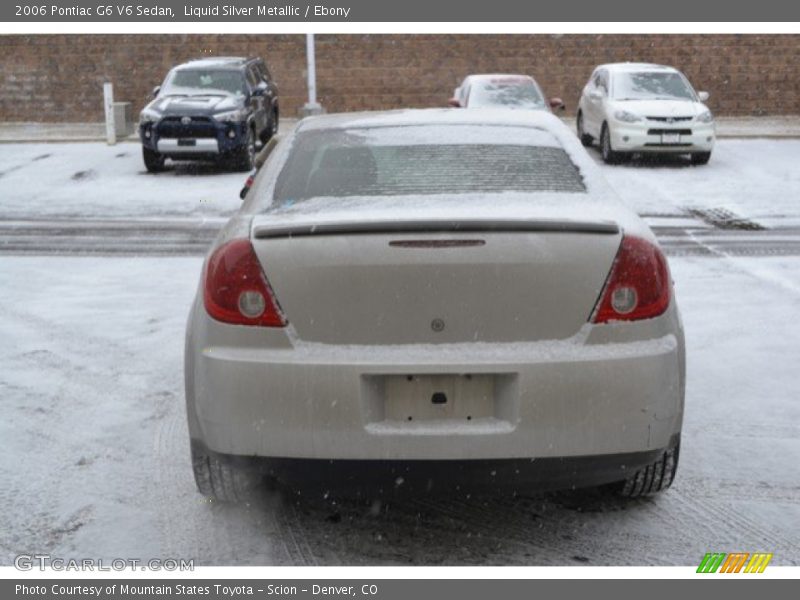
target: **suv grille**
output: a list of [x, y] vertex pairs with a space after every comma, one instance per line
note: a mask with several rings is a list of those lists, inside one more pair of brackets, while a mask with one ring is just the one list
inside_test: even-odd
[[158, 124], [157, 129], [158, 137], [176, 138], [216, 138], [216, 127], [214, 121], [208, 117], [191, 116], [191, 123], [185, 125], [180, 120], [184, 117], [177, 116], [171, 116], [163, 118]]

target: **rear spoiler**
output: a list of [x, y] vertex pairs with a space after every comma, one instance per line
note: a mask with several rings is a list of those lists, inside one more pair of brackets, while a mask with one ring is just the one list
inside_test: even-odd
[[339, 235], [425, 233], [501, 233], [546, 232], [571, 233], [617, 234], [620, 230], [616, 223], [609, 221], [591, 222], [587, 221], [523, 220], [511, 219], [505, 220], [488, 219], [484, 220], [425, 220], [403, 221], [360, 221], [327, 223], [271, 224], [259, 224], [254, 227], [253, 236], [257, 239]]

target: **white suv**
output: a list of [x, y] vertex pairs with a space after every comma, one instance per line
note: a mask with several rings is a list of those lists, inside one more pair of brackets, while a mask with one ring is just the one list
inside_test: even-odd
[[598, 66], [585, 86], [580, 99], [577, 116], [577, 133], [584, 145], [589, 146], [596, 140], [599, 144], [603, 160], [607, 163], [618, 163], [634, 153], [660, 153], [689, 154], [693, 164], [705, 164], [709, 161], [715, 140], [715, 125], [713, 115], [704, 103], [709, 97], [708, 92], [696, 92], [683, 74], [675, 68], [660, 65], [637, 63], [617, 63]]

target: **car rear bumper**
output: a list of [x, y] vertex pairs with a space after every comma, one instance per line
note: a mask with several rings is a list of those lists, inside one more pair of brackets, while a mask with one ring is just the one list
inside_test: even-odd
[[[186, 392], [191, 437], [213, 451], [224, 455], [347, 460], [453, 460], [557, 458], [638, 453], [667, 447], [671, 436], [680, 431], [683, 409], [683, 341], [675, 307], [660, 317], [634, 325], [587, 326], [576, 339], [526, 344], [450, 344], [403, 347], [342, 346], [292, 343], [285, 331], [224, 325], [209, 318], [198, 303], [190, 320], [186, 359]], [[468, 387], [468, 377], [487, 383], [491, 392], [475, 404], [474, 415], [453, 405], [451, 413], [409, 407], [408, 418], [394, 392], [386, 391], [407, 376], [423, 379], [435, 375]], [[461, 401], [457, 395], [448, 399], [455, 405]], [[629, 341], [604, 342], [610, 337]]]
[[[702, 152], [712, 152], [715, 140], [715, 127], [713, 123], [704, 124], [691, 122], [671, 125], [658, 122], [636, 123], [631, 124], [617, 123], [611, 127], [611, 140], [613, 149], [617, 151], [629, 152], [683, 153]], [[669, 139], [670, 134], [679, 135], [678, 139]]]
[[[345, 460], [247, 457], [215, 454], [218, 459], [273, 477], [283, 484], [301, 487], [308, 493], [317, 488], [326, 493], [332, 491], [369, 493], [425, 493], [448, 492], [461, 489], [478, 492], [484, 490], [494, 492], [507, 489], [517, 493], [530, 489], [538, 492], [596, 486], [621, 481], [660, 458], [665, 448], [640, 452], [602, 455], [527, 459], [427, 460]], [[678, 433], [669, 440], [669, 448], [677, 445], [680, 437]], [[200, 443], [195, 450], [201, 453], [208, 453], [208, 449]]]

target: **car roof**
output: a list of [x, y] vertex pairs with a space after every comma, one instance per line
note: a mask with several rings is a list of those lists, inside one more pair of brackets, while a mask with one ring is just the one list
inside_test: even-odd
[[[291, 154], [292, 138], [309, 133], [329, 131], [333, 132], [374, 128], [387, 128], [418, 127], [428, 130], [424, 134], [437, 136], [429, 130], [451, 125], [510, 127], [530, 130], [529, 144], [533, 146], [561, 147], [581, 173], [586, 188], [585, 203], [581, 207], [584, 216], [590, 213], [598, 218], [616, 221], [628, 232], [655, 240], [647, 226], [637, 215], [621, 204], [615, 191], [609, 186], [595, 161], [581, 144], [573, 130], [552, 113], [540, 110], [514, 110], [491, 108], [468, 110], [449, 108], [429, 108], [371, 112], [327, 114], [303, 118], [281, 144], [287, 150], [278, 154], [277, 159], [265, 165], [257, 179], [252, 210], [258, 212], [270, 205], [277, 175], [281, 172]], [[279, 217], [286, 219], [311, 219], [316, 223], [327, 219], [333, 221], [342, 217], [351, 219], [354, 214], [364, 217], [357, 205], [342, 203], [329, 210], [306, 212], [302, 209]], [[459, 143], [458, 139], [463, 137], [466, 143], [481, 136], [461, 136], [457, 131], [454, 136], [442, 136], [441, 144]], [[386, 136], [376, 135], [375, 140], [404, 139], [401, 132], [387, 131]], [[559, 206], [563, 199], [559, 197], [557, 203], [531, 204], [525, 207]], [[504, 132], [487, 132], [487, 136], [505, 140]], [[488, 213], [495, 214], [496, 207], [490, 202], [482, 208]], [[358, 139], [370, 140], [372, 136], [359, 134]], [[273, 213], [269, 218], [273, 225], [278, 217]], [[393, 206], [390, 213], [396, 217], [398, 207]], [[436, 205], [425, 202], [436, 213]], [[415, 133], [409, 131], [408, 139], [414, 139]], [[259, 194], [259, 188], [270, 192]], [[519, 144], [520, 136], [513, 136]]]
[[179, 65], [175, 69], [212, 68], [222, 68], [239, 69], [246, 65], [259, 59], [255, 58], [239, 57], [209, 57], [205, 58], [195, 59]]
[[565, 126], [560, 119], [548, 112], [539, 110], [512, 110], [491, 108], [476, 110], [461, 110], [450, 108], [430, 108], [426, 109], [406, 109], [383, 111], [348, 113], [338, 113], [308, 117], [301, 120], [295, 131], [361, 128], [442, 125], [483, 125], [533, 127], [552, 132], [561, 131]]
[[495, 73], [493, 74], [473, 74], [469, 75], [464, 79], [470, 81], [470, 83], [483, 82], [487, 82], [500, 79], [505, 80], [534, 81], [534, 78], [528, 75], [520, 74]]
[[637, 71], [654, 71], [675, 72], [679, 71], [675, 68], [670, 66], [653, 63], [635, 62], [621, 62], [619, 63], [611, 63], [597, 66], [597, 68], [616, 72]]

